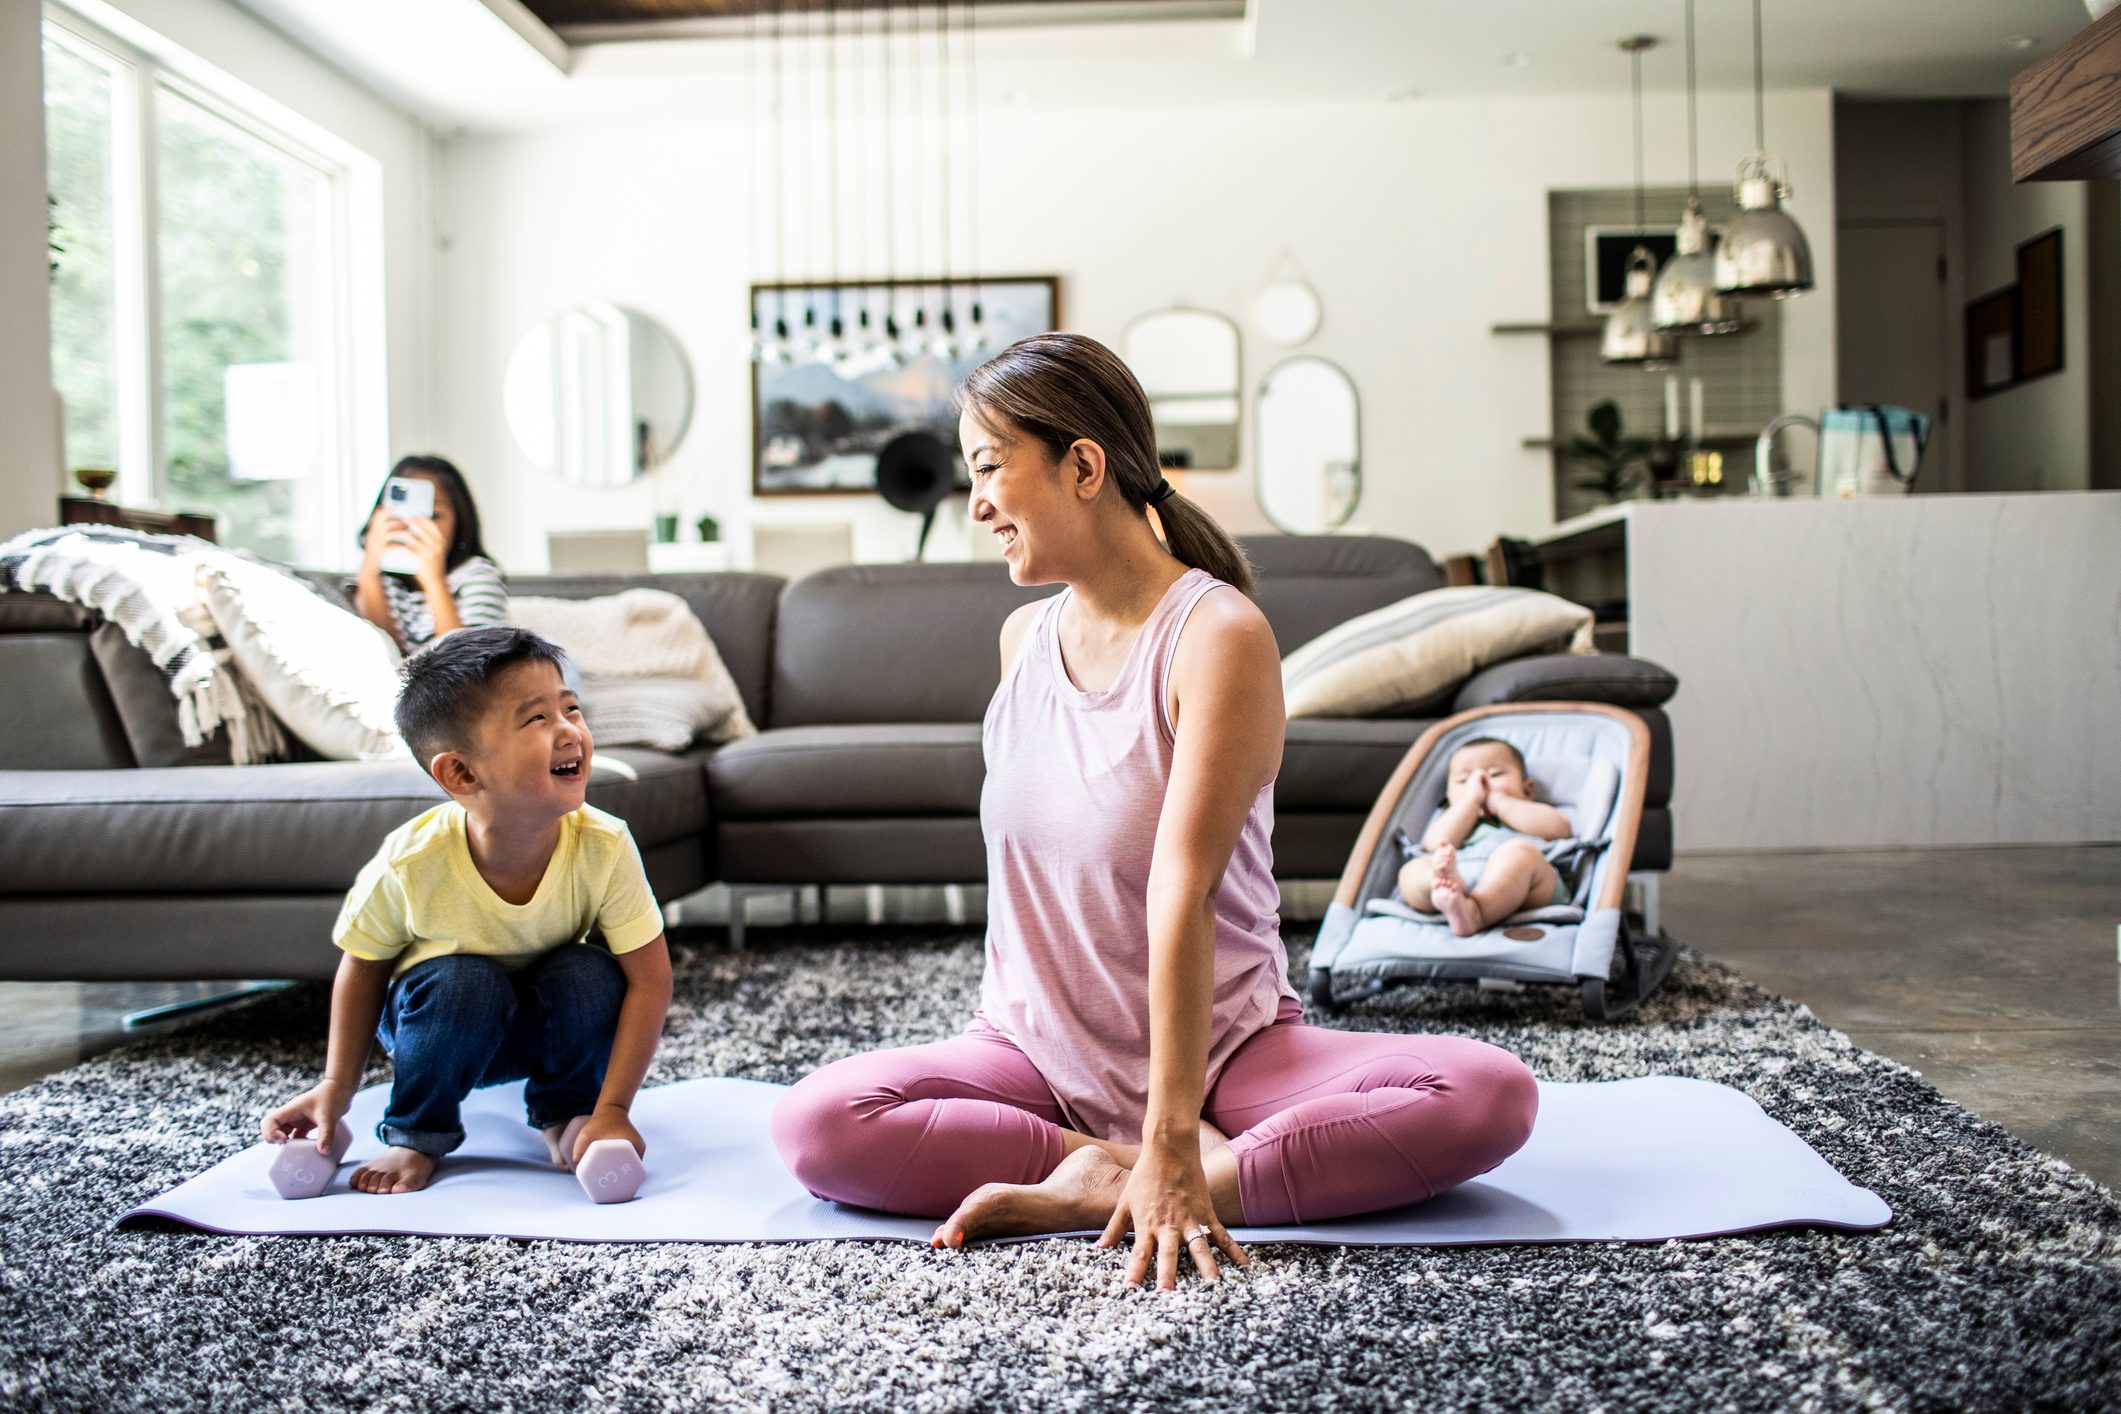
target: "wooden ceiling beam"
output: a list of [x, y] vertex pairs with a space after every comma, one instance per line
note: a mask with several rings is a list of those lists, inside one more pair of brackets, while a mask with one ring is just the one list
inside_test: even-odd
[[2116, 8], [2014, 78], [2009, 92], [2013, 181], [2052, 180], [2100, 180], [2121, 177], [2121, 8]]

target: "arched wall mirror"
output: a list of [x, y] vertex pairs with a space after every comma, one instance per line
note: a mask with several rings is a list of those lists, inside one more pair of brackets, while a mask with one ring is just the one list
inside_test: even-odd
[[689, 365], [675, 337], [647, 316], [607, 302], [591, 302], [569, 309], [526, 333], [516, 345], [505, 373], [503, 396], [506, 418], [517, 445], [534, 464], [574, 486], [621, 487], [667, 460], [683, 438], [692, 413], [693, 389]]
[[1241, 386], [1238, 327], [1225, 317], [1200, 310], [1176, 308], [1140, 316], [1125, 329], [1122, 355], [1148, 396], [1156, 429], [1159, 457], [1165, 466], [1189, 470], [1231, 469], [1238, 465]]
[[1337, 365], [1315, 356], [1298, 356], [1276, 365], [1264, 378], [1257, 399], [1258, 432], [1257, 498], [1263, 511], [1278, 528], [1291, 533], [1316, 533], [1341, 527], [1352, 517], [1361, 496], [1360, 429], [1359, 403], [1353, 383]]

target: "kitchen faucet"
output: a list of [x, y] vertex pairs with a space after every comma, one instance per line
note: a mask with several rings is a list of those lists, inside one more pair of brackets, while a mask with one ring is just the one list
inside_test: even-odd
[[1790, 468], [1783, 468], [1778, 472], [1773, 466], [1774, 440], [1783, 429], [1796, 425], [1807, 427], [1817, 436], [1821, 428], [1816, 420], [1800, 414], [1791, 413], [1779, 416], [1767, 424], [1756, 438], [1754, 465], [1748, 489], [1754, 496], [1787, 496], [1795, 474]]

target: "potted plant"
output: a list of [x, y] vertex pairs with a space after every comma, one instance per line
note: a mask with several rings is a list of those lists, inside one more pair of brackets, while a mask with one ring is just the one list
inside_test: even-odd
[[1650, 438], [1625, 435], [1623, 417], [1615, 401], [1604, 400], [1592, 407], [1585, 420], [1590, 435], [1576, 434], [1569, 446], [1569, 457], [1581, 471], [1573, 483], [1577, 490], [1593, 493], [1610, 502], [1630, 497], [1642, 483], [1653, 445]]

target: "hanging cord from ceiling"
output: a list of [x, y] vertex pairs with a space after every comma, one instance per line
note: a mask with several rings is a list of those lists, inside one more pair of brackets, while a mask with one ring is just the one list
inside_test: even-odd
[[965, 7], [964, 47], [966, 59], [967, 100], [965, 106], [967, 138], [968, 224], [968, 269], [972, 278], [969, 339], [975, 349], [985, 345], [979, 240], [980, 218], [980, 191], [978, 85], [978, 65], [976, 26], [977, 4], [969, 2]]
[[1753, 48], [1755, 107], [1756, 151], [1765, 151], [1764, 124], [1764, 73], [1762, 53], [1762, 24], [1760, 0], [1753, 0]]
[[1688, 150], [1690, 199], [1697, 202], [1699, 198], [1696, 79], [1695, 9], [1694, 0], [1686, 0], [1685, 13]]
[[950, 89], [951, 75], [949, 39], [951, 14], [948, 0], [940, 5], [937, 29], [938, 96], [939, 112], [938, 131], [941, 231], [941, 275], [939, 329], [936, 352], [946, 363], [954, 354], [954, 319], [952, 275], [952, 228], [954, 224], [954, 183], [950, 157], [952, 146]]

